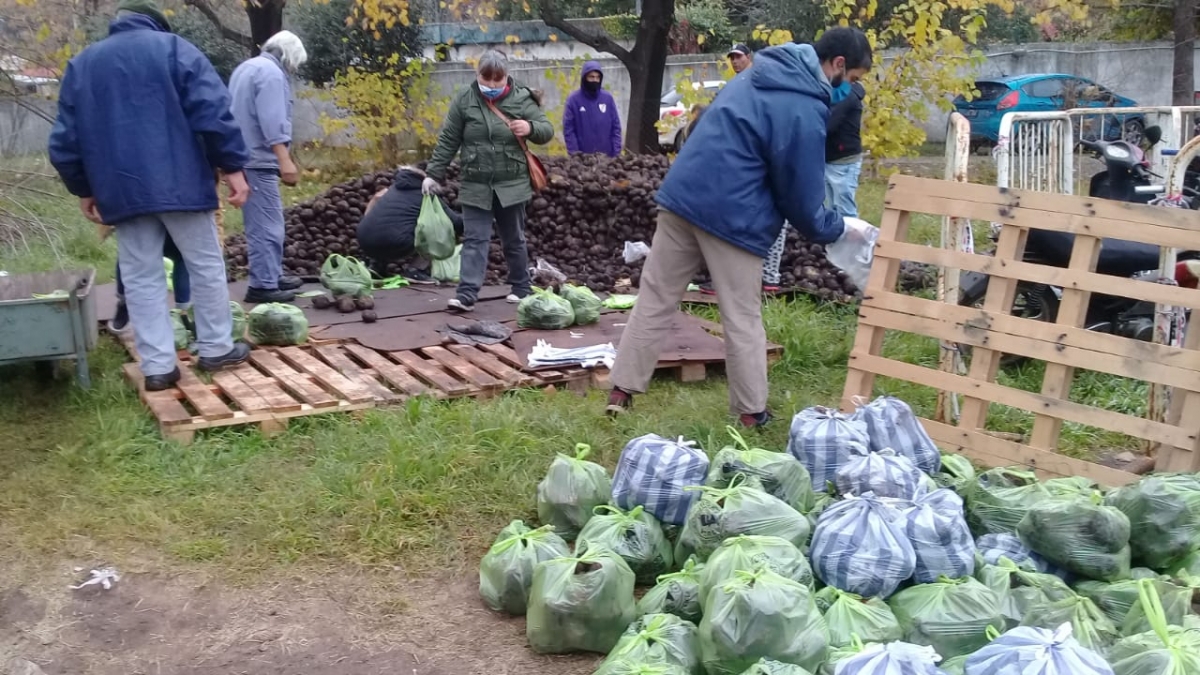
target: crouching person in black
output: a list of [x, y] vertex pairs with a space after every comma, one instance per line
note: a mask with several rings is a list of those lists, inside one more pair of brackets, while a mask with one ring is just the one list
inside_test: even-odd
[[[398, 169], [392, 186], [378, 192], [369, 202], [357, 228], [358, 245], [373, 271], [380, 276], [386, 276], [385, 269], [391, 262], [401, 265], [401, 273], [410, 283], [425, 284], [437, 283], [429, 274], [430, 263], [419, 256], [415, 249], [415, 233], [424, 195], [421, 189], [426, 173], [418, 166], [403, 166]], [[463, 221], [461, 215], [455, 211], [439, 196], [443, 207], [453, 223], [457, 237], [463, 235]]]

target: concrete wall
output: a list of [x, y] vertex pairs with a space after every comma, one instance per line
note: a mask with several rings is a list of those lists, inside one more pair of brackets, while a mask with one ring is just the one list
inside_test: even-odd
[[[1144, 105], [1169, 105], [1171, 98], [1171, 44], [1166, 42], [1140, 43], [1035, 44], [991, 47], [980, 76], [1042, 72], [1067, 72], [1095, 80]], [[35, 116], [15, 110], [11, 103], [0, 101], [0, 155], [44, 151], [49, 125]], [[573, 69], [574, 62], [522, 59], [513, 64], [514, 74], [530, 86], [546, 91], [548, 108], [558, 109], [560, 103], [557, 89], [546, 70]], [[295, 135], [298, 142], [317, 140], [336, 142], [343, 139], [328, 139], [318, 123], [321, 112], [337, 114], [329, 104], [305, 96], [300, 88], [295, 108]], [[696, 80], [715, 78], [718, 72], [718, 63], [710, 56], [681, 56], [669, 58], [665, 80], [668, 88], [690, 68]], [[600, 59], [605, 71], [606, 85], [613, 93], [623, 114], [628, 107], [629, 79], [624, 69], [614, 57], [593, 54], [590, 50], [577, 50], [576, 57]], [[446, 92], [468, 84], [474, 76], [470, 66], [464, 63], [437, 63], [436, 79]], [[931, 141], [944, 140], [945, 115], [936, 111], [926, 125]], [[41, 103], [53, 115], [54, 103], [48, 100]]]

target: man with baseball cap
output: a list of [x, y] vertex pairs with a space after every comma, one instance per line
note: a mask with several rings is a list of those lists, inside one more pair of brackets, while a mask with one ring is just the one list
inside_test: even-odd
[[743, 43], [737, 43], [732, 48], [727, 55], [732, 68], [736, 74], [740, 74], [752, 64], [753, 60], [752, 56], [753, 52]]

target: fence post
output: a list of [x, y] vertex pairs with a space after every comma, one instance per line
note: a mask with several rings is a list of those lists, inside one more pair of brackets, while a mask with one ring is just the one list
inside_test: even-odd
[[[945, 149], [945, 180], [963, 183], [968, 182], [970, 151], [970, 125], [968, 120], [958, 112], [953, 112], [949, 115]], [[973, 234], [970, 220], [962, 217], [943, 216], [941, 233], [941, 247], [974, 253]], [[938, 273], [938, 299], [956, 306], [959, 301], [960, 270], [940, 266]], [[957, 344], [951, 341], [942, 341], [939, 352], [939, 366], [942, 371], [965, 375], [965, 366]], [[939, 389], [934, 419], [954, 424], [958, 417], [958, 395]]]

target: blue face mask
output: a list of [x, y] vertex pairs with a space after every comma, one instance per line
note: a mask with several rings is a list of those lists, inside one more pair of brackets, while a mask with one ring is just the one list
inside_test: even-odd
[[489, 99], [495, 99], [504, 92], [504, 88], [498, 88], [486, 87], [482, 85], [479, 85], [480, 91], [483, 96]]

